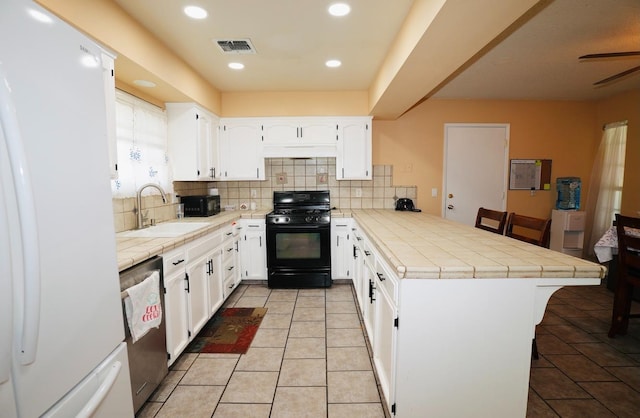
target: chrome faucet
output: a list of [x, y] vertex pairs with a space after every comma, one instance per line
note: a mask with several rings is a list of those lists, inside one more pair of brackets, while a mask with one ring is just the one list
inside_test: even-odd
[[148, 187], [153, 187], [157, 189], [160, 193], [162, 197], [163, 203], [167, 203], [166, 195], [163, 189], [159, 185], [152, 183], [148, 183], [143, 185], [138, 189], [136, 197], [137, 201], [137, 229], [142, 229], [144, 226], [142, 211], [142, 199], [141, 195], [143, 190]]

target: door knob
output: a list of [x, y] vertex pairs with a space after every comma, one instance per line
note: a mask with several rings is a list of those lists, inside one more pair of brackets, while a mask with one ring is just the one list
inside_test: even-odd
[[451, 205], [451, 204], [447, 206], [447, 209], [451, 210], [454, 209], [454, 205]]
[[453, 194], [449, 193], [448, 196], [448, 198], [452, 198], [455, 196]]

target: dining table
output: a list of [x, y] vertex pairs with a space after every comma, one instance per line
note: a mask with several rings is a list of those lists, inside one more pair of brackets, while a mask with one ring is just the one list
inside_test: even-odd
[[[617, 257], [618, 251], [618, 244], [617, 227], [614, 225], [609, 228], [594, 245], [594, 253], [601, 264], [608, 263], [608, 271], [606, 279], [606, 285], [609, 290], [615, 291], [615, 289], [618, 277], [618, 261]], [[640, 301], [640, 288], [635, 288], [633, 292], [632, 298], [637, 301]], [[635, 229], [628, 230], [629, 235], [632, 235], [640, 237], [640, 230]]]

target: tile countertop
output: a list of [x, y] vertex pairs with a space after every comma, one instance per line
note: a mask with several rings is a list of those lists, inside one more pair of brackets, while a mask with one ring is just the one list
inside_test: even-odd
[[123, 236], [127, 231], [120, 233], [116, 233], [117, 263], [119, 271], [122, 271], [156, 255], [160, 255], [164, 253], [223, 227], [242, 218], [247, 219], [264, 219], [269, 210], [259, 210], [255, 211], [224, 211], [210, 217], [191, 217], [183, 218], [182, 222], [206, 222], [210, 224], [193, 232], [176, 237], [158, 237], [154, 238], [130, 237]]
[[[442, 279], [454, 278], [603, 278], [607, 269], [603, 266], [558, 252], [539, 247], [428, 214], [379, 209], [332, 211], [332, 218], [353, 217], [370, 238], [377, 251], [396, 271], [399, 278]], [[182, 222], [210, 222], [209, 226], [176, 238], [139, 238], [123, 237], [121, 233], [116, 234], [118, 268], [122, 271], [151, 257], [164, 253], [242, 218], [255, 219], [264, 218], [269, 210], [253, 211], [225, 211], [208, 218], [185, 218]]]
[[462, 224], [424, 213], [394, 211], [395, 210], [356, 210], [332, 213], [333, 217], [353, 217], [370, 238], [378, 251], [395, 270], [399, 278], [443, 279], [457, 278], [603, 278], [606, 271], [605, 267], [595, 263]]

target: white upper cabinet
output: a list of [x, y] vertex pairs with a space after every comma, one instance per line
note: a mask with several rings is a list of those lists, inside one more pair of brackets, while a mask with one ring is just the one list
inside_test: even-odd
[[337, 127], [336, 118], [326, 117], [283, 117], [281, 118], [260, 118], [264, 156], [277, 158], [332, 157], [336, 157]]
[[205, 180], [215, 180], [220, 178], [220, 172], [217, 135], [219, 120], [216, 116], [193, 103], [167, 103], [168, 135], [168, 146], [173, 174], [173, 180], [182, 181]]
[[338, 132], [336, 166], [336, 180], [368, 180], [372, 179], [372, 140], [371, 117], [345, 117], [338, 120]]
[[262, 126], [262, 133], [265, 146], [280, 145], [307, 145], [334, 144], [337, 139], [337, 123], [335, 118], [313, 117], [290, 118], [261, 118]]
[[220, 123], [219, 134], [219, 138], [221, 169], [219, 180], [265, 180], [264, 158], [262, 152], [262, 140], [259, 120], [254, 118], [223, 118]]

